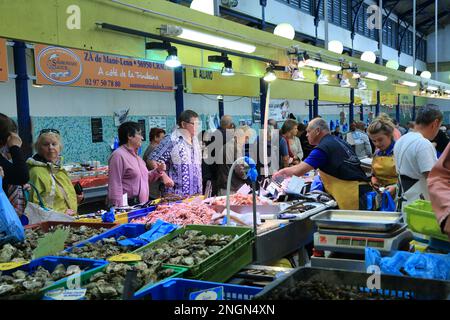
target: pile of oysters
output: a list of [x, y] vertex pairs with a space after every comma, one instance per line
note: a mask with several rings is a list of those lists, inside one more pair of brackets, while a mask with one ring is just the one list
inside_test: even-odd
[[[33, 255], [33, 250], [35, 250], [38, 245], [38, 240], [47, 234], [40, 228], [35, 229], [25, 229], [25, 240], [19, 243], [5, 244], [0, 247], [0, 263], [26, 261], [31, 260]], [[55, 227], [51, 227], [47, 232], [53, 232], [59, 229], [64, 229], [69, 231], [69, 235], [65, 243], [66, 248], [71, 246], [78, 242], [83, 241], [107, 231], [107, 229], [103, 228], [96, 229], [84, 226], [77, 228], [62, 225], [58, 225]]]
[[167, 242], [162, 243], [150, 249], [143, 252], [143, 259], [147, 261], [146, 257], [154, 258], [167, 264], [187, 266], [192, 266], [201, 262], [227, 245], [234, 240], [234, 237], [230, 235], [225, 235], [215, 234], [208, 236], [197, 230], [188, 230], [182, 234], [181, 234]]
[[121, 246], [117, 241], [128, 239], [124, 236], [120, 236], [117, 240], [114, 237], [102, 239], [94, 243], [88, 243], [80, 247], [75, 247], [69, 252], [62, 252], [58, 255], [62, 256], [66, 256], [76, 258], [103, 259], [106, 259], [113, 256], [129, 252], [135, 250], [126, 246]]
[[0, 299], [13, 299], [36, 298], [40, 297], [39, 291], [44, 288], [52, 284], [56, 281], [82, 271], [78, 265], [71, 265], [66, 268], [63, 264], [60, 264], [51, 272], [40, 265], [35, 272], [29, 273], [25, 271], [19, 270], [12, 273], [0, 272]]

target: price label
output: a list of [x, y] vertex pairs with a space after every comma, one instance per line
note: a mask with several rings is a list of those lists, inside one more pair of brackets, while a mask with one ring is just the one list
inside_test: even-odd
[[45, 295], [45, 299], [52, 300], [79, 300], [84, 298], [86, 294], [87, 290], [88, 289], [55, 289], [57, 290], [48, 291]]
[[120, 254], [109, 258], [106, 260], [113, 262], [132, 262], [141, 261], [142, 259], [141, 255], [129, 253], [123, 253], [125, 254]]
[[224, 287], [214, 287], [216, 288], [212, 288], [196, 292], [191, 293], [189, 297], [189, 300], [224, 300]]
[[5, 271], [14, 269], [24, 265], [26, 265], [30, 263], [30, 261], [24, 261], [20, 262], [16, 262], [0, 263], [0, 271]]

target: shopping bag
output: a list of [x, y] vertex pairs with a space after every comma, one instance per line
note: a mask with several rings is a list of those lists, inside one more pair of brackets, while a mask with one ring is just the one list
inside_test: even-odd
[[48, 221], [54, 221], [71, 222], [75, 220], [75, 218], [66, 214], [57, 212], [47, 208], [43, 208], [39, 205], [31, 202], [28, 202], [24, 213], [27, 217], [29, 221], [29, 224], [34, 224], [43, 222]]
[[20, 242], [24, 240], [25, 236], [23, 227], [21, 222], [14, 208], [10, 202], [4, 191], [1, 186], [2, 186], [3, 180], [0, 175], [0, 243], [15, 242]]
[[33, 202], [28, 201], [24, 213], [28, 219], [28, 224], [34, 224], [43, 222], [48, 221], [54, 221], [71, 222], [75, 220], [75, 218], [66, 214], [57, 212], [45, 207], [41, 198], [38, 191], [34, 185], [30, 184], [30, 185], [34, 190], [39, 200], [39, 204], [31, 203]]
[[367, 205], [366, 210], [371, 211], [375, 211], [376, 209], [376, 201], [377, 193], [373, 191], [366, 193], [366, 197], [367, 201], [366, 200]]
[[393, 212], [396, 211], [396, 206], [395, 202], [392, 197], [389, 191], [387, 190], [383, 192], [382, 197], [380, 212], [381, 211]]

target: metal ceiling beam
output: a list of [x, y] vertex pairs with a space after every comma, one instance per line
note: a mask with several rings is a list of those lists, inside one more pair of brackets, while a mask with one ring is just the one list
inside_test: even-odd
[[[417, 6], [417, 9], [416, 16], [418, 15], [425, 9], [431, 5], [435, 3], [435, 0], [427, 0], [427, 1]], [[403, 17], [407, 17], [411, 15], [412, 15], [413, 11], [413, 8], [408, 10], [407, 11], [402, 13], [398, 13], [399, 16]]]
[[354, 54], [354, 50], [353, 41], [355, 37], [356, 32], [355, 28], [356, 22], [360, 13], [364, 0], [361, 0], [358, 2], [353, 6], [352, 7], [352, 15], [351, 34], [352, 43], [351, 54], [349, 55], [353, 56]]
[[[417, 27], [422, 27], [427, 25], [435, 21], [435, 16], [431, 17], [422, 21], [418, 24], [417, 23]], [[439, 20], [445, 17], [450, 14], [450, 10], [447, 9], [442, 12], [438, 14], [438, 20]]]
[[[398, 44], [398, 48], [397, 48], [400, 53], [401, 47], [401, 45], [403, 41], [405, 35], [408, 30], [408, 29], [411, 25], [411, 22], [408, 22], [406, 25], [405, 29], [402, 34], [400, 38], [400, 40]], [[416, 12], [416, 16], [422, 12], [427, 6], [423, 6], [425, 3], [418, 7], [422, 7]], [[416, 32], [418, 27], [416, 24]], [[423, 33], [425, 33], [421, 31], [423, 30], [420, 31]], [[434, 2], [434, 1], [435, 0], [431, 1]], [[403, 16], [403, 14], [400, 15]], [[428, 2], [431, 0], [427, 1]]]
[[[395, 8], [400, 2], [402, 0], [395, 0], [395, 3], [390, 7], [389, 11], [385, 17], [383, 17], [383, 21], [382, 25], [383, 29], [385, 25], [386, 25], [387, 21]], [[387, 9], [386, 7], [385, 11]]]

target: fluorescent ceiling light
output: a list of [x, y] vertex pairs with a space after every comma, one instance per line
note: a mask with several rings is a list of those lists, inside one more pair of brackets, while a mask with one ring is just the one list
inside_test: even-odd
[[281, 23], [276, 26], [273, 33], [278, 36], [283, 37], [288, 39], [293, 40], [295, 36], [295, 30], [292, 25], [291, 25], [287, 23]]
[[306, 66], [314, 68], [332, 71], [336, 72], [341, 71], [342, 67], [340, 66], [330, 64], [315, 60], [310, 59], [306, 59], [308, 60], [300, 61], [298, 65], [299, 68], [302, 67]]
[[317, 80], [317, 84], [328, 84], [329, 82], [328, 77], [324, 74], [320, 74]]
[[232, 40], [192, 30], [183, 28], [181, 34], [177, 35], [180, 38], [193, 41], [202, 43], [222, 48], [248, 53], [253, 53], [256, 49], [256, 47], [245, 43]]
[[366, 78], [376, 80], [382, 81], [386, 81], [388, 78], [389, 77], [385, 76], [369, 72], [363, 72], [361, 75]]
[[402, 80], [400, 80], [399, 79], [398, 84], [411, 87], [416, 87], [417, 85], [417, 83], [415, 82], [406, 81]]

